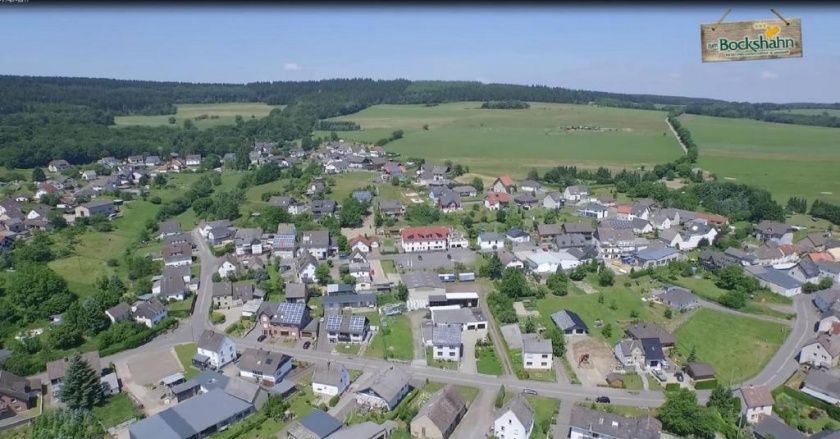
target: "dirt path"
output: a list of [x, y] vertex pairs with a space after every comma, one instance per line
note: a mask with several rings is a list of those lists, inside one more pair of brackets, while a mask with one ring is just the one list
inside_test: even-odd
[[688, 154], [688, 152], [687, 148], [683, 142], [682, 142], [673, 126], [671, 124], [666, 117], [665, 121], [668, 126], [676, 139], [677, 139], [678, 143], [684, 152], [684, 154]]

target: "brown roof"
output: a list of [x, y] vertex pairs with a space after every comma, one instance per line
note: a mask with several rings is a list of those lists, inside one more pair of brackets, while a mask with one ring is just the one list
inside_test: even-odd
[[690, 362], [686, 367], [686, 373], [694, 379], [710, 379], [715, 377], [714, 368], [710, 364], [706, 363], [694, 362]]
[[415, 419], [425, 416], [442, 432], [448, 431], [453, 424], [456, 423], [459, 417], [466, 409], [466, 404], [464, 400], [453, 385], [449, 384], [435, 394], [419, 412]]
[[625, 331], [630, 337], [640, 340], [646, 338], [657, 338], [663, 346], [673, 346], [675, 343], [675, 337], [663, 328], [655, 323], [642, 322], [628, 326]]
[[741, 388], [742, 397], [745, 403], [746, 407], [751, 408], [769, 406], [771, 406], [775, 403], [772, 395], [768, 388], [764, 386], [757, 386], [749, 385], [751, 386]]
[[[48, 376], [51, 381], [64, 378], [66, 370], [69, 364], [69, 358], [64, 358], [47, 363], [47, 370]], [[96, 372], [101, 373], [101, 365], [98, 351], [90, 351], [92, 352], [87, 352], [81, 355], [81, 359], [86, 362]]]

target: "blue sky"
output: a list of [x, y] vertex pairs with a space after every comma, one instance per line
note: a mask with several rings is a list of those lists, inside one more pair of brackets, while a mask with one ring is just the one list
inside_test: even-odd
[[[297, 8], [254, 6], [235, 8], [207, 7], [65, 8], [0, 5], [0, 26], [4, 38], [0, 61], [0, 74], [81, 76], [200, 82], [242, 82], [272, 80], [301, 80], [344, 77], [474, 80], [523, 84], [541, 84], [579, 89], [708, 97], [732, 100], [783, 102], [799, 101], [840, 102], [840, 25], [840, 7], [777, 5], [785, 16], [803, 19], [804, 58], [796, 59], [701, 64], [698, 24], [718, 21], [726, 6], [690, 6], [669, 8], [662, 6], [576, 8], [537, 6], [519, 9], [495, 7], [422, 8], [417, 7]], [[726, 21], [774, 18], [767, 8], [735, 7]]]

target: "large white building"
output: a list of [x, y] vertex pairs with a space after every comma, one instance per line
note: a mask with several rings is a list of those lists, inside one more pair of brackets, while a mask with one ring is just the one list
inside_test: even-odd
[[210, 330], [205, 330], [198, 339], [196, 358], [207, 361], [214, 369], [218, 369], [232, 362], [236, 357], [236, 348], [233, 340], [223, 334], [218, 333]]
[[448, 249], [448, 243], [449, 229], [445, 227], [413, 227], [411, 228], [406, 228], [401, 231], [401, 245], [404, 252], [409, 253], [413, 252], [436, 251], [442, 251]]
[[506, 403], [499, 412], [494, 422], [493, 430], [495, 438], [504, 439], [528, 439], [533, 431], [534, 423], [534, 415], [533, 410], [530, 405], [524, 397], [520, 395]]

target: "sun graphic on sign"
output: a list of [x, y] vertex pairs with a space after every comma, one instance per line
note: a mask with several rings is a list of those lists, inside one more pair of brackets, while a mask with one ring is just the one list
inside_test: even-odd
[[780, 26], [776, 25], [771, 25], [773, 26], [768, 26], [764, 32], [764, 35], [769, 39], [771, 39], [780, 33], [781, 29]]

